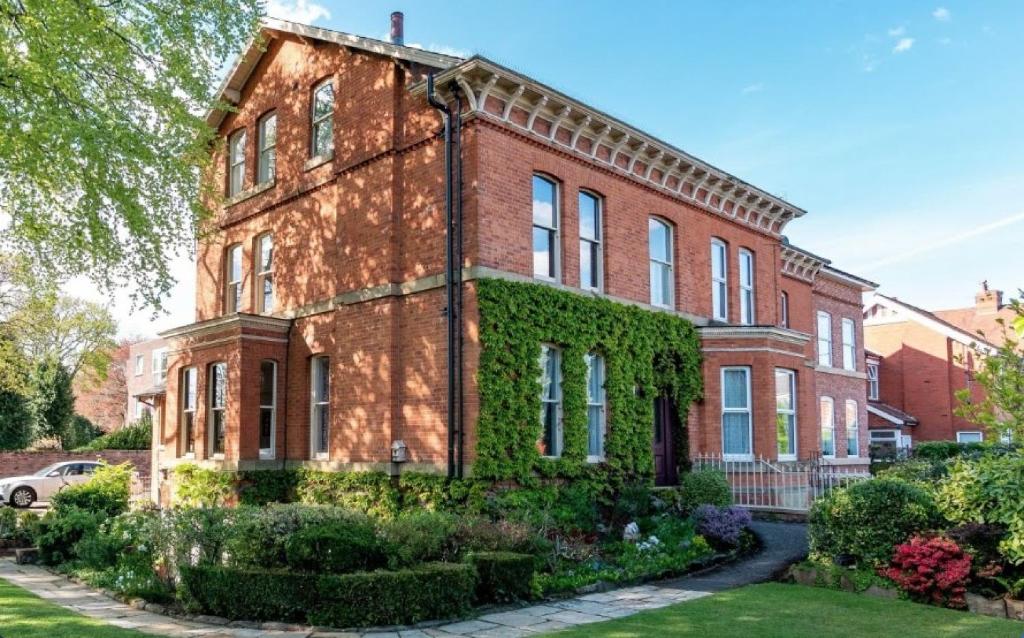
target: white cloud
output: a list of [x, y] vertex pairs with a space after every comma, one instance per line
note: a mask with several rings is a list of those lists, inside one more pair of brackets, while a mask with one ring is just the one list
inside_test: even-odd
[[888, 35], [891, 37], [899, 37], [905, 34], [906, 30], [902, 25], [898, 27], [890, 28], [888, 31]]
[[330, 12], [326, 7], [310, 0], [268, 0], [266, 7], [267, 15], [273, 17], [306, 24], [311, 24], [321, 18], [330, 18]]
[[914, 38], [905, 37], [898, 40], [892, 51], [895, 55], [901, 53], [908, 51], [912, 48], [915, 41]]
[[756, 93], [760, 92], [764, 90], [764, 84], [759, 82], [752, 84], [746, 86], [741, 89], [741, 94], [749, 94]]
[[943, 7], [937, 7], [932, 13], [933, 18], [939, 21], [946, 22], [951, 21], [951, 12], [947, 9]]

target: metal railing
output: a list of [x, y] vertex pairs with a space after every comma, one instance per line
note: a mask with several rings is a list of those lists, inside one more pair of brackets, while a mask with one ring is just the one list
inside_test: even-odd
[[757, 457], [746, 460], [725, 458], [719, 455], [702, 454], [692, 459], [693, 470], [707, 469], [720, 471], [724, 473], [730, 485], [734, 503], [752, 509], [792, 512], [807, 512], [813, 502], [835, 488], [844, 487], [854, 482], [870, 478], [870, 474], [865, 467], [829, 465], [819, 458], [804, 461], [784, 462]]

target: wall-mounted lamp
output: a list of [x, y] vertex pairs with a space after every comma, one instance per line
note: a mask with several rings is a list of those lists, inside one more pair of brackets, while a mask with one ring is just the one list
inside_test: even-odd
[[400, 440], [395, 440], [391, 446], [391, 461], [394, 463], [402, 463], [407, 462], [407, 448], [405, 443]]

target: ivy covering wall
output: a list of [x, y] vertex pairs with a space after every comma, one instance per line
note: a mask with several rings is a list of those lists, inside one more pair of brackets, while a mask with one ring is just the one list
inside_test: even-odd
[[[482, 352], [477, 376], [481, 404], [478, 426], [477, 458], [472, 471], [476, 478], [532, 483], [539, 477], [590, 478], [611, 489], [629, 483], [650, 481], [653, 476], [652, 430], [654, 398], [666, 393], [676, 401], [681, 423], [676, 432], [677, 458], [686, 458], [684, 429], [688, 406], [702, 394], [700, 340], [693, 325], [678, 316], [560, 290], [550, 286], [494, 279], [477, 280]], [[542, 457], [537, 446], [541, 433], [540, 347], [545, 342], [561, 349], [563, 444], [562, 457], [555, 459]], [[602, 355], [605, 362], [607, 410], [606, 463], [588, 464], [586, 364], [584, 358], [589, 351]]]

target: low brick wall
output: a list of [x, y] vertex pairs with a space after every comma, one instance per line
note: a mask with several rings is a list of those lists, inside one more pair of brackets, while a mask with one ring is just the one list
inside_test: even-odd
[[0, 452], [0, 477], [14, 476], [31, 474], [53, 463], [66, 461], [83, 460], [95, 460], [100, 459], [112, 464], [118, 464], [127, 461], [132, 463], [143, 478], [150, 475], [151, 458], [149, 450], [106, 450], [95, 452], [73, 452], [51, 451], [29, 452]]

